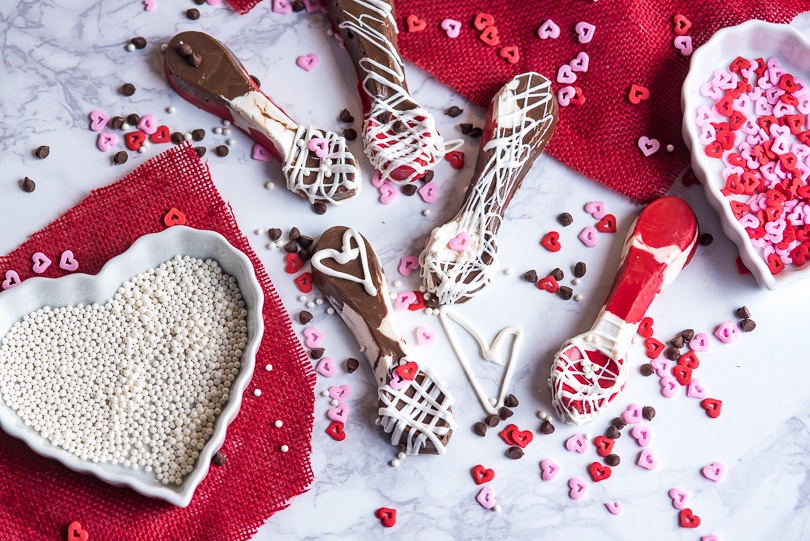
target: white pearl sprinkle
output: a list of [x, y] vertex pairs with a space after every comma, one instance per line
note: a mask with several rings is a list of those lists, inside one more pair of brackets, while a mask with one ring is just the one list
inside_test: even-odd
[[184, 140], [186, 141], [190, 141], [192, 138], [192, 134], [190, 133], [186, 133], [184, 136]]
[[227, 136], [231, 134], [231, 132], [230, 128], [223, 128], [221, 134]]
[[222, 125], [225, 126], [230, 126], [231, 124], [231, 122], [227, 120], [222, 120]]
[[166, 110], [168, 114], [173, 114], [176, 112], [176, 108], [173, 106], [168, 106]]
[[583, 295], [581, 294], [577, 294], [574, 298], [574, 300], [578, 302], [583, 300]]
[[222, 128], [218, 127], [214, 127], [216, 128], [213, 128], [213, 132], [218, 135], [222, 133]]
[[513, 269], [510, 267], [505, 269], [504, 272], [505, 275], [512, 275], [513, 273]]
[[277, 428], [281, 428], [283, 426], [283, 422], [281, 420], [277, 420], [274, 422], [274, 426]]
[[226, 142], [227, 145], [231, 146], [235, 145], [236, 141], [233, 139], [227, 139]]
[[271, 364], [267, 364], [265, 367], [266, 371], [272, 371], [273, 367]]
[[326, 390], [325, 390], [320, 394], [324, 397], [328, 397], [329, 396], [329, 392]]
[[641, 340], [642, 339], [638, 336], [634, 336], [633, 340], [632, 338], [632, 343], [635, 344], [639, 343]]
[[503, 509], [502, 508], [499, 504], [495, 504], [497, 505], [493, 506], [493, 511], [498, 512], [499, 512]]
[[538, 416], [542, 419], [548, 419], [548, 413], [544, 411], [540, 411], [538, 414]]
[[312, 301], [310, 301], [306, 303], [306, 307], [311, 308], [313, 308], [315, 305], [316, 304]]
[[125, 131], [130, 129], [131, 127], [128, 123], [124, 122], [123, 124], [122, 122], [121, 130]]
[[265, 184], [265, 188], [269, 190], [273, 190], [275, 188], [275, 184], [272, 182], [268, 182]]
[[400, 460], [405, 460], [407, 456], [404, 452], [399, 452], [397, 456]]
[[143, 146], [140, 146], [138, 150], [139, 153], [145, 153], [147, 149]]
[[131, 43], [127, 45], [126, 48], [127, 51], [131, 52], [135, 50], [135, 45]]
[[578, 278], [576, 278], [572, 280], [572, 285], [579, 285], [581, 282], [582, 281]]
[[393, 286], [397, 288], [401, 287], [402, 285], [402, 281], [400, 280], [396, 280], [393, 282]]
[[305, 302], [306, 300], [306, 296], [304, 295], [300, 295], [298, 298], [299, 301], [301, 302]]
[[493, 406], [497, 405], [498, 402], [496, 398], [490, 398], [489, 401], [489, 403]]
[[253, 394], [258, 397], [261, 396], [262, 392], [260, 389], [255, 389]]
[[161, 50], [165, 52], [168, 48], [168, 44], [165, 43], [161, 45]]
[[389, 293], [389, 298], [392, 300], [396, 300], [397, 298], [397, 294], [393, 292]]
[[323, 298], [319, 298], [315, 300], [316, 305], [322, 305], [324, 302]]
[[432, 308], [429, 307], [424, 309], [424, 313], [427, 315], [432, 315], [433, 311]]
[[424, 300], [429, 300], [431, 298], [431, 294], [429, 292], [425, 292], [423, 296], [424, 298]]
[[283, 453], [285, 453], [289, 451], [289, 447], [286, 445], [282, 445], [281, 448], [280, 448]]
[[589, 440], [591, 439], [591, 437], [589, 433], [584, 433], [583, 435], [584, 439]]
[[337, 407], [339, 404], [339, 402], [335, 399], [333, 399], [330, 403], [333, 407]]
[[673, 152], [674, 150], [674, 145], [670, 144], [668, 146], [667, 144], [666, 150], [669, 152]]
[[271, 250], [273, 250], [277, 248], [278, 247], [276, 242], [271, 242], [267, 244], [267, 248]]
[[335, 312], [334, 308], [330, 307], [326, 309], [326, 311], [328, 315], [333, 315]]
[[148, 140], [144, 140], [142, 143], [142, 146], [148, 148], [150, 146], [150, 142]]
[[419, 288], [419, 291], [424, 293], [426, 291], [426, 287], [423, 285], [422, 284]]
[[400, 461], [397, 459], [393, 459], [390, 463], [391, 466], [395, 467], [399, 467], [400, 465]]
[[255, 230], [255, 234], [259, 235], [263, 235], [265, 233], [264, 229], [258, 228], [260, 229]]
[[421, 213], [425, 216], [431, 215], [429, 214], [431, 213], [430, 209], [426, 209]]

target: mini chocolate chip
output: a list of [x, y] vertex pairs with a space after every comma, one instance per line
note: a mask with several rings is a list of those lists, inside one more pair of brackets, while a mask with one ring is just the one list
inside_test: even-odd
[[525, 280], [529, 282], [536, 283], [539, 279], [536, 271], [534, 270], [530, 270], [523, 274], [522, 277]]
[[302, 11], [306, 8], [306, 6], [303, 1], [304, 0], [295, 0], [292, 5], [293, 7], [293, 11], [297, 12], [301, 12]]
[[502, 420], [506, 420], [515, 414], [514, 413], [513, 411], [506, 407], [502, 407], [499, 411], [498, 415]]
[[186, 141], [183, 133], [179, 132], [174, 132], [171, 136], [171, 140], [175, 145], [179, 145]]
[[476, 127], [472, 129], [468, 135], [472, 138], [478, 138], [482, 136], [482, 129], [478, 127]]
[[356, 130], [352, 128], [348, 128], [343, 131], [343, 136], [346, 140], [350, 142], [356, 140], [357, 136], [357, 134]]
[[297, 252], [299, 248], [296, 242], [294, 241], [289, 241], [289, 242], [285, 244], [283, 248], [285, 252], [290, 253], [295, 253]]
[[752, 332], [756, 327], [756, 323], [751, 319], [747, 318], [740, 321], [739, 324], [740, 328], [745, 332]]
[[741, 319], [745, 319], [750, 318], [751, 315], [749, 309], [745, 306], [739, 308], [734, 312], [735, 316]]
[[391, 114], [389, 111], [385, 111], [379, 115], [378, 118], [380, 122], [384, 125], [387, 125], [390, 121], [392, 117], [392, 112]]
[[299, 257], [304, 261], [308, 261], [312, 258], [312, 254], [310, 250], [306, 249], [300, 249], [298, 252]]
[[139, 123], [141, 119], [141, 117], [137, 114], [134, 113], [130, 114], [126, 117], [127, 123], [131, 126], [136, 127]]
[[272, 241], [276, 241], [277, 240], [281, 237], [282, 233], [281, 229], [277, 228], [272, 228], [267, 230], [267, 234], [268, 238]]
[[425, 301], [427, 307], [434, 309], [435, 309], [439, 307], [439, 302], [437, 298], [432, 296], [431, 298]]
[[309, 312], [305, 310], [302, 310], [299, 314], [298, 319], [300, 324], [305, 325], [309, 323], [313, 319], [313, 315]]
[[642, 376], [647, 377], [651, 376], [655, 371], [654, 367], [650, 364], [648, 363], [644, 363], [646, 364], [641, 365], [639, 369], [640, 372]]
[[204, 139], [205, 135], [205, 130], [200, 128], [196, 129], [195, 129], [191, 132], [192, 136], [193, 141], [201, 141]]
[[498, 415], [493, 414], [489, 414], [485, 419], [485, 423], [490, 427], [496, 427], [500, 423], [500, 419]]
[[128, 154], [124, 151], [120, 151], [116, 153], [115, 153], [112, 158], [113, 162], [114, 165], [125, 164], [128, 160]]
[[512, 394], [509, 394], [504, 400], [504, 405], [510, 408], [515, 408], [519, 406], [519, 402], [517, 398]]
[[615, 467], [619, 465], [620, 463], [620, 457], [615, 454], [611, 454], [606, 457], [605, 457], [604, 461], [608, 466]]
[[554, 425], [548, 420], [544, 420], [541, 424], [539, 430], [539, 432], [545, 435], [549, 435], [553, 433], [555, 429]]
[[353, 123], [355, 119], [353, 117], [348, 109], [344, 108], [340, 113], [338, 118], [341, 122], [348, 123]]
[[461, 130], [462, 134], [467, 135], [471, 132], [473, 127], [471, 123], [461, 123], [463, 124], [459, 124], [460, 132]]
[[655, 409], [651, 406], [645, 406], [642, 410], [642, 415], [645, 420], [650, 421], [654, 418], [656, 413]]
[[401, 191], [404, 195], [409, 196], [414, 196], [417, 191], [417, 186], [411, 183], [406, 185], [401, 188]]
[[193, 52], [191, 46], [185, 43], [182, 43], [177, 46], [177, 52], [180, 56], [185, 58], [186, 57], [190, 56]]
[[250, 75], [250, 77], [253, 81], [257, 88], [259, 88], [261, 87], [261, 83], [259, 79], [259, 78], [254, 75]]
[[420, 180], [423, 184], [427, 184], [431, 182], [435, 176], [435, 172], [432, 170], [430, 170], [426, 172], [424, 176], [420, 178]]
[[143, 49], [146, 47], [147, 43], [146, 39], [142, 37], [135, 37], [130, 40], [133, 45], [134, 45], [136, 49]]
[[681, 356], [681, 352], [677, 349], [673, 347], [669, 347], [665, 352], [665, 356], [669, 359], [673, 361], [677, 361]]
[[557, 217], [557, 221], [563, 226], [566, 227], [572, 224], [573, 222], [573, 218], [571, 214], [566, 212], [561, 214]]
[[44, 159], [48, 157], [50, 151], [48, 146], [42, 146], [38, 147], [35, 152], [36, 156], [41, 159]]
[[327, 211], [327, 206], [325, 203], [321, 202], [317, 202], [312, 205], [313, 212], [314, 210], [314, 212], [319, 215], [324, 215]]
[[360, 364], [358, 360], [354, 358], [349, 358], [346, 362], [346, 368], [348, 373], [351, 374], [356, 371], [359, 367]]
[[302, 235], [301, 235], [296, 239], [300, 246], [307, 248], [309, 247], [313, 244], [314, 240], [313, 238], [308, 236]]
[[288, 239], [294, 241], [300, 238], [301, 236], [300, 230], [296, 227], [293, 227], [289, 230], [288, 235]]
[[197, 5], [203, 5], [205, 4], [207, 0], [193, 0], [193, 2]]
[[323, 355], [326, 349], [322, 348], [315, 348], [310, 351], [311, 358], [316, 359], [320, 359]]
[[564, 300], [569, 300], [572, 298], [573, 294], [573, 289], [569, 287], [565, 286], [560, 286], [558, 290], [558, 295]]
[[555, 268], [552, 272], [551, 270], [550, 276], [553, 276], [557, 282], [563, 281], [564, 277], [564, 272], [559, 268]]
[[508, 457], [514, 460], [520, 459], [524, 456], [524, 452], [519, 446], [513, 446], [508, 449], [507, 454]]
[[703, 234], [700, 236], [699, 243], [703, 246], [707, 246], [713, 243], [713, 237], [711, 234], [705, 233], [707, 234]]
[[605, 433], [605, 437], [615, 440], [621, 437], [621, 433], [619, 429], [615, 426], [611, 425], [606, 431]]
[[396, 133], [402, 133], [407, 130], [407, 126], [400, 120], [398, 120], [394, 122], [392, 126], [392, 130]]
[[196, 146], [198, 147], [194, 147], [194, 149], [197, 154], [199, 158], [201, 158], [205, 155], [206, 151], [206, 148], [202, 146]]
[[212, 460], [213, 463], [218, 466], [225, 465], [227, 461], [227, 458], [225, 454], [220, 451], [218, 451], [213, 455]]
[[28, 177], [24, 177], [24, 179], [21, 184], [21, 187], [23, 191], [30, 193], [34, 191], [36, 187], [36, 183]]
[[186, 58], [187, 63], [192, 67], [196, 68], [200, 66], [202, 59], [201, 55], [195, 52], [194, 52]]
[[575, 278], [579, 278], [583, 277], [586, 273], [587, 270], [586, 265], [584, 262], [578, 262], [575, 266], [573, 272]]
[[487, 425], [482, 422], [478, 422], [473, 425], [473, 432], [477, 435], [483, 437], [487, 436], [486, 435], [487, 429]]
[[216, 155], [220, 157], [225, 157], [229, 154], [229, 150], [227, 146], [223, 145], [218, 145], [214, 150]]
[[682, 335], [678, 335], [678, 336], [668, 342], [668, 344], [677, 349], [682, 349], [684, 346], [684, 338]]
[[200, 12], [197, 8], [192, 8], [186, 11], [186, 17], [190, 20], [198, 20], [200, 17]]
[[446, 110], [444, 114], [452, 118], [455, 118], [461, 115], [464, 111], [460, 108], [456, 106], [452, 106]]
[[[611, 425], [619, 430], [621, 430], [626, 427], [627, 424], [622, 417], [617, 417], [611, 420]], [[611, 438], [614, 439], [616, 438]]]
[[130, 83], [123, 84], [120, 90], [121, 94], [128, 97], [134, 95], [136, 89], [134, 85]]
[[111, 119], [109, 123], [112, 128], [117, 130], [122, 128], [123, 124], [124, 124], [125, 120], [122, 116], [116, 116]]

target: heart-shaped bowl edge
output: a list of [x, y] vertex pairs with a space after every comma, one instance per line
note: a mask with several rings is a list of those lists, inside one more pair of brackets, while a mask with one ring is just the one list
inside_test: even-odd
[[[749, 20], [739, 25], [721, 29], [691, 55], [690, 68], [682, 87], [681, 105], [683, 111], [682, 134], [685, 143], [690, 150], [692, 169], [701, 182], [710, 205], [719, 215], [723, 231], [738, 247], [741, 259], [761, 287], [774, 290], [810, 277], [810, 262], [800, 267], [787, 269], [775, 275], [770, 272], [765, 261], [753, 246], [744, 227], [734, 217], [728, 199], [719, 191], [726, 186], [721, 174], [723, 161], [707, 157], [698, 139], [700, 132], [695, 122], [697, 108], [701, 105], [700, 87], [709, 81], [715, 69], [725, 68], [738, 56], [770, 58], [776, 56], [794, 66], [798, 65], [797, 56], [803, 53], [807, 57], [802, 61], [806, 81], [810, 78], [810, 42], [795, 29], [783, 24], [775, 24], [757, 20]], [[757, 48], [759, 53], [740, 52], [741, 47]], [[785, 54], [780, 47], [792, 47], [791, 54]]]
[[262, 313], [264, 296], [250, 259], [218, 233], [181, 226], [175, 226], [161, 232], [142, 236], [123, 253], [109, 260], [96, 275], [77, 273], [57, 278], [33, 277], [0, 294], [0, 337], [5, 336], [12, 325], [25, 315], [44, 306], [58, 307], [80, 303], [107, 302], [124, 281], [180, 254], [203, 259], [215, 259], [225, 272], [236, 278], [248, 311], [248, 342], [243, 354], [241, 370], [233, 382], [230, 400], [215, 422], [213, 434], [199, 455], [194, 470], [178, 485], [163, 485], [153, 474], [116, 465], [85, 461], [65, 450], [54, 446], [31, 427], [27, 427], [18, 415], [0, 399], [0, 428], [10, 435], [23, 440], [35, 453], [58, 461], [72, 470], [93, 475], [112, 485], [129, 487], [147, 497], [161, 499], [180, 507], [188, 506], [197, 487], [207, 475], [213, 455], [223, 444], [228, 426], [236, 418], [241, 406], [242, 396], [253, 375], [255, 360], [264, 330]]

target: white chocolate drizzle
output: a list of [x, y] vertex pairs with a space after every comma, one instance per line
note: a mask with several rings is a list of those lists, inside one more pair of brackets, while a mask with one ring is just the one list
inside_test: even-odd
[[[528, 161], [532, 150], [532, 142], [540, 141], [553, 124], [553, 97], [551, 91], [551, 82], [536, 73], [531, 72], [514, 78], [500, 90], [493, 105], [493, 138], [483, 147], [482, 152], [494, 151], [461, 209], [453, 220], [432, 231], [428, 244], [420, 256], [421, 276], [428, 291], [437, 296], [441, 304], [451, 304], [479, 294], [491, 283], [498, 270], [498, 249], [495, 231], [501, 225], [504, 209], [508, 205], [517, 176]], [[449, 242], [462, 232], [469, 234], [471, 244], [466, 252], [456, 252], [449, 247]], [[518, 95], [519, 78], [528, 76], [529, 80], [525, 90]], [[543, 117], [537, 120], [528, 115], [531, 110], [543, 107]]]
[[[374, 285], [368, 262], [368, 258], [364, 239], [356, 230], [349, 228], [344, 233], [342, 251], [331, 249], [323, 249], [316, 251], [311, 260], [312, 266], [320, 272], [331, 277], [362, 284], [367, 294], [371, 296], [377, 296], [377, 289]], [[359, 278], [352, 275], [331, 269], [323, 264], [322, 259], [333, 258], [338, 264], [343, 265], [358, 258], [358, 255], [361, 259], [363, 277]], [[351, 242], [353, 238], [357, 244], [358, 248], [351, 248]]]

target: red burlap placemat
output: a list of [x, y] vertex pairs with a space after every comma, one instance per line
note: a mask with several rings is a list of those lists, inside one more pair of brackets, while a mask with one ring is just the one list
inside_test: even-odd
[[[246, 391], [239, 414], [229, 427], [222, 450], [228, 458], [225, 466], [212, 466], [187, 509], [142, 496], [127, 488], [112, 487], [92, 476], [75, 473], [55, 461], [38, 456], [20, 440], [0, 432], [0, 530], [4, 539], [40, 541], [66, 540], [68, 524], [77, 520], [89, 533], [91, 541], [156, 540], [197, 541], [242, 541], [250, 539], [269, 516], [288, 505], [291, 498], [307, 490], [313, 479], [309, 461], [313, 420], [315, 375], [268, 276], [237, 225], [229, 205], [223, 201], [213, 185], [207, 165], [202, 163], [188, 143], [156, 156], [115, 184], [93, 191], [88, 197], [9, 255], [0, 258], [0, 276], [12, 268], [24, 279], [33, 276], [31, 255], [41, 251], [54, 261], [44, 276], [57, 277], [67, 273], [57, 266], [61, 252], [71, 249], [80, 264], [79, 272], [96, 274], [107, 260], [125, 251], [139, 236], [164, 230], [163, 217], [174, 206], [186, 215], [190, 227], [218, 232], [250, 258], [264, 293], [265, 328], [253, 378]], [[256, 386], [262, 389], [261, 400], [252, 395]], [[281, 429], [273, 427], [275, 419], [284, 421]], [[285, 454], [279, 450], [284, 443], [291, 449]], [[264, 368], [268, 363], [274, 366], [269, 373]]]
[[[690, 63], [674, 46], [673, 16], [680, 13], [693, 23], [688, 33], [695, 49], [707, 41], [716, 30], [752, 19], [788, 24], [799, 12], [810, 10], [809, 0], [599, 0], [456, 0], [443, 2], [435, 0], [395, 0], [401, 54], [477, 104], [486, 107], [497, 90], [514, 75], [534, 70], [555, 81], [554, 92], [565, 86], [555, 83], [558, 69], [584, 50], [591, 58], [587, 73], [580, 73], [574, 85], [581, 88], [586, 98], [585, 105], [561, 107], [560, 120], [547, 152], [584, 175], [638, 201], [647, 202], [666, 193], [674, 181], [689, 164], [689, 155], [681, 136], [680, 91]], [[500, 42], [495, 48], [482, 42], [472, 22], [480, 11], [494, 16]], [[580, 44], [574, 29], [581, 20], [597, 26], [592, 42]], [[662, 148], [650, 157], [644, 157], [636, 143], [641, 136], [657, 139]], [[632, 83], [650, 90], [650, 98], [635, 106], [626, 99]], [[561, 29], [558, 39], [540, 39], [536, 31], [549, 18]], [[447, 17], [463, 23], [459, 38], [449, 39], [439, 25]], [[520, 59], [514, 66], [498, 56], [501, 47], [518, 45]], [[406, 19], [411, 14], [427, 22], [425, 31], [408, 33]], [[227, 0], [238, 12], [247, 13], [259, 0]], [[294, 15], [273, 14], [281, 23]], [[675, 145], [672, 154], [666, 151], [667, 144]]]

